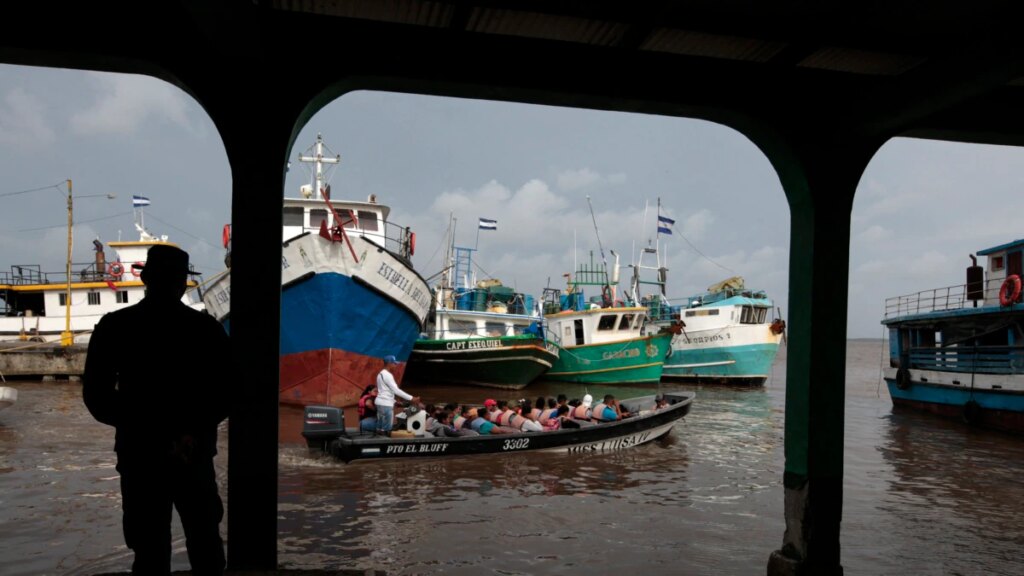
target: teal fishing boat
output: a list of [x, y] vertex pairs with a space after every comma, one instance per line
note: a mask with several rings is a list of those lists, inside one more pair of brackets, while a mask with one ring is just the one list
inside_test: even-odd
[[[665, 326], [654, 332], [645, 333], [647, 326], [647, 307], [627, 305], [616, 298], [617, 270], [618, 257], [612, 252], [616, 262], [611, 280], [604, 264], [595, 265], [592, 254], [590, 263], [581, 267], [569, 281], [565, 293], [557, 289], [547, 288], [544, 293], [544, 310], [548, 339], [559, 347], [559, 359], [543, 377], [547, 380], [594, 384], [605, 383], [629, 384], [656, 383], [661, 380], [665, 358], [670, 352], [674, 325]], [[601, 292], [588, 300], [584, 290], [585, 285], [595, 287]]]

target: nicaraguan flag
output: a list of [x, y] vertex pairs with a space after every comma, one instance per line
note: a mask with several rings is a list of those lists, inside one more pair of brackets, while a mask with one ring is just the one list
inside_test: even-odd
[[497, 221], [491, 219], [479, 218], [479, 229], [486, 230], [497, 230]]
[[132, 196], [133, 207], [139, 207], [146, 206], [150, 205], [150, 201], [148, 198], [135, 195]]
[[658, 233], [662, 233], [672, 235], [672, 228], [675, 222], [674, 220], [667, 217], [659, 215], [658, 218]]

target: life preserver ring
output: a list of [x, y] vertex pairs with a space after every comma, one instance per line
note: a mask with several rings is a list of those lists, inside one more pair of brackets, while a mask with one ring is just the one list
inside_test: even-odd
[[770, 330], [773, 334], [778, 335], [784, 332], [786, 325], [785, 321], [781, 319], [777, 319], [772, 322], [770, 326]]
[[132, 265], [131, 272], [134, 277], [139, 277], [141, 274], [141, 269], [139, 269], [135, 267], [136, 265], [140, 266], [144, 266], [145, 263], [141, 261], [137, 261]]
[[414, 232], [410, 232], [409, 241], [409, 254], [410, 256], [414, 255], [415, 251], [416, 241], [416, 235]]
[[999, 293], [999, 301], [1002, 306], [1009, 306], [1017, 301], [1021, 293], [1022, 283], [1020, 276], [1014, 274], [1007, 277], [1001, 287]]
[[224, 248], [228, 248], [231, 238], [231, 224], [225, 224], [222, 231], [222, 242]]
[[107, 268], [107, 273], [112, 277], [116, 278], [120, 278], [124, 273], [124, 267], [121, 262], [116, 262], [116, 261], [109, 264]]

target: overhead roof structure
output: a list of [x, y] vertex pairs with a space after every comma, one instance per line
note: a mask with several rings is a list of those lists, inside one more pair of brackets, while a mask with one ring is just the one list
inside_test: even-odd
[[232, 355], [251, 390], [231, 418], [229, 554], [233, 567], [267, 567], [276, 562], [276, 383], [263, 376], [277, 371], [273, 312], [278, 311], [280, 271], [267, 256], [280, 252], [277, 236], [261, 232], [279, 227], [283, 170], [294, 139], [302, 125], [325, 104], [352, 89], [375, 89], [701, 118], [735, 128], [759, 147], [777, 170], [791, 208], [790, 303], [786, 418], [785, 531], [779, 550], [766, 554], [769, 573], [839, 573], [839, 527], [841, 523], [845, 323], [849, 260], [849, 214], [856, 185], [869, 159], [887, 139], [902, 136], [1007, 145], [1024, 145], [1024, 35], [1020, 34], [1017, 3], [996, 0], [915, 2], [758, 1], [484, 0], [174, 0], [86, 2], [58, 1], [2, 5], [1, 63], [152, 74], [184, 89], [205, 108], [223, 138], [233, 175], [233, 282], [247, 289], [232, 292]]

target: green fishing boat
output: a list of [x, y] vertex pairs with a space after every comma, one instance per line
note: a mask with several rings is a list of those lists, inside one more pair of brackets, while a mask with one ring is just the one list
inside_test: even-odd
[[[616, 298], [617, 277], [609, 281], [605, 266], [595, 266], [592, 257], [590, 265], [582, 267], [570, 281], [565, 294], [557, 289], [547, 288], [544, 294], [544, 308], [548, 339], [559, 346], [559, 357], [550, 370], [543, 375], [544, 379], [582, 383], [610, 383], [627, 384], [656, 383], [660, 381], [666, 356], [670, 353], [674, 327], [670, 326], [653, 333], [644, 333], [648, 309], [637, 306], [628, 306]], [[583, 286], [599, 286], [602, 294], [587, 301]]]

